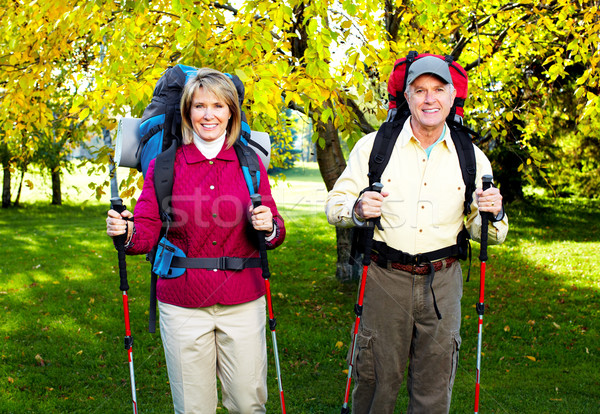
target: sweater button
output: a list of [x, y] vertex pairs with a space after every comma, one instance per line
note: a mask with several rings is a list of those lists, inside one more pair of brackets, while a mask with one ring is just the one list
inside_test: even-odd
[[209, 164], [212, 165], [214, 164], [214, 161], [210, 160], [212, 161], [209, 161]]
[[212, 244], [215, 245], [217, 244], [217, 241], [213, 241]]
[[210, 185], [212, 186], [208, 187], [212, 190], [214, 190], [215, 186], [214, 188], [214, 185]]

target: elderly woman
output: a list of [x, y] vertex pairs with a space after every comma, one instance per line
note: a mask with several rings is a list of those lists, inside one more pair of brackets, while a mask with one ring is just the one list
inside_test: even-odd
[[[163, 342], [175, 413], [215, 413], [218, 401], [216, 376], [221, 380], [223, 404], [231, 413], [265, 413], [267, 360], [265, 332], [265, 286], [259, 267], [248, 267], [237, 271], [197, 268], [188, 268], [183, 275], [173, 278], [159, 278], [157, 286], [161, 336]], [[203, 68], [185, 86], [181, 101], [183, 145], [177, 149], [174, 167], [174, 180], [171, 204], [174, 218], [167, 235], [169, 241], [191, 258], [217, 258], [224, 257], [259, 258], [255, 231], [248, 231], [247, 226], [266, 234], [267, 248], [275, 248], [283, 242], [285, 235], [284, 223], [273, 200], [265, 167], [261, 165], [259, 192], [264, 204], [253, 209], [240, 165], [233, 147], [241, 132], [241, 111], [235, 86], [227, 76], [215, 70]], [[112, 237], [127, 233], [126, 254], [145, 254], [157, 245], [162, 224], [154, 188], [154, 161], [152, 161], [135, 210], [135, 224], [127, 226], [124, 219], [134, 216], [129, 212], [108, 211], [107, 234]]]

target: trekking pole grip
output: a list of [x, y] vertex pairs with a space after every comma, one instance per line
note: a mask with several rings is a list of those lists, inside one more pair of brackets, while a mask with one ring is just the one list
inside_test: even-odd
[[[371, 261], [371, 253], [373, 238], [374, 231], [376, 226], [381, 229], [380, 217], [375, 217], [377, 218], [369, 219], [368, 226], [366, 230], [365, 246], [364, 247], [363, 261], [362, 262], [363, 266], [368, 266]], [[371, 187], [372, 191], [379, 193], [381, 193], [383, 186], [380, 182], [374, 182]]]
[[[484, 262], [487, 261], [487, 253], [488, 229], [491, 213], [487, 212], [481, 212], [481, 221], [482, 219], [481, 230], [480, 255], [479, 259]], [[483, 191], [489, 189], [492, 185], [493, 177], [490, 175], [484, 175], [482, 178], [482, 187]]]
[[[120, 283], [120, 291], [127, 291], [129, 288], [127, 277], [125, 254], [124, 244], [127, 238], [127, 232], [125, 234], [113, 237], [114, 241], [118, 254], [119, 269]], [[112, 197], [111, 200], [111, 208], [120, 214], [127, 209], [123, 204], [122, 199], [118, 197]]]
[[[258, 239], [261, 264], [264, 279], [270, 279], [270, 272], [268, 264], [267, 253], [266, 249], [265, 232], [263, 231], [258, 231]], [[250, 196], [252, 203], [254, 209], [262, 205], [261, 195], [259, 193], [255, 193]]]
[[[369, 227], [375, 227], [375, 226], [381, 229], [380, 218], [381, 217], [377, 217], [375, 218], [369, 219], [368, 222]], [[376, 193], [381, 193], [383, 186], [384, 185], [379, 182], [374, 182], [371, 187], [371, 191], [378, 192]]]

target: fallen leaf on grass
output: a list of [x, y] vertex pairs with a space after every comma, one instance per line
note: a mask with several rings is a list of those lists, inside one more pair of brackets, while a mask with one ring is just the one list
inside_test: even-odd
[[510, 330], [510, 326], [506, 325], [504, 328], [504, 330], [505, 332], [509, 332]]
[[535, 362], [536, 360], [537, 359], [533, 356], [526, 356], [526, 358], [530, 359], [530, 360]]
[[13, 382], [14, 384], [14, 379], [12, 377], [8, 377], [8, 382], [12, 384]]
[[38, 365], [41, 366], [45, 366], [45, 362], [41, 356], [42, 355], [37, 354], [35, 357], [35, 359]]
[[336, 345], [335, 345], [338, 349], [343, 347], [344, 345], [345, 344], [341, 341], [336, 342]]

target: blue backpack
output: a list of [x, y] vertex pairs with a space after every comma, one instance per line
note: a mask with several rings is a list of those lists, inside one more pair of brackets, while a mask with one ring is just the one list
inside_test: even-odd
[[[156, 284], [158, 276], [169, 278], [181, 276], [187, 268], [217, 268], [225, 270], [239, 270], [250, 267], [261, 267], [260, 260], [256, 258], [187, 258], [183, 252], [165, 238], [172, 218], [172, 209], [170, 203], [173, 186], [173, 171], [176, 151], [182, 142], [182, 117], [180, 111], [180, 100], [186, 82], [197, 74], [197, 68], [179, 64], [166, 70], [156, 84], [151, 102], [144, 111], [139, 128], [140, 143], [138, 149], [139, 163], [137, 167], [145, 177], [151, 160], [156, 159], [155, 163], [154, 184], [161, 218], [163, 225], [159, 243], [152, 252], [148, 254], [148, 259], [152, 264], [149, 331], [155, 333], [156, 313]], [[252, 134], [244, 112], [242, 112], [242, 129], [240, 138], [234, 146], [250, 196], [257, 193], [260, 182], [260, 171], [259, 154], [266, 169], [269, 163], [270, 147], [265, 148], [264, 144], [252, 139]], [[226, 74], [233, 82], [237, 90], [240, 106], [242, 106], [245, 90], [242, 82], [237, 76]]]
[[[145, 177], [150, 161], [172, 149], [173, 153], [182, 142], [182, 117], [180, 111], [180, 102], [183, 89], [187, 81], [196, 75], [197, 68], [179, 64], [166, 70], [156, 84], [151, 102], [144, 111], [139, 128], [140, 136], [140, 164], [138, 168]], [[261, 179], [256, 179], [255, 175], [259, 175], [258, 164], [246, 158], [257, 150], [263, 158], [263, 163], [268, 169], [268, 162], [264, 162], [270, 153], [270, 148], [265, 148], [258, 142], [252, 139], [252, 133], [243, 110], [242, 112], [242, 127], [241, 136], [236, 146], [251, 151], [241, 151], [236, 148], [236, 152], [240, 160], [248, 186], [251, 195], [258, 191], [255, 185]], [[242, 106], [245, 92], [244, 86], [238, 76], [227, 74], [233, 82], [237, 90], [240, 106]], [[164, 197], [159, 197], [159, 206], [163, 204]], [[172, 188], [167, 190], [166, 195], [170, 195]], [[256, 159], [256, 153], [252, 158]]]

